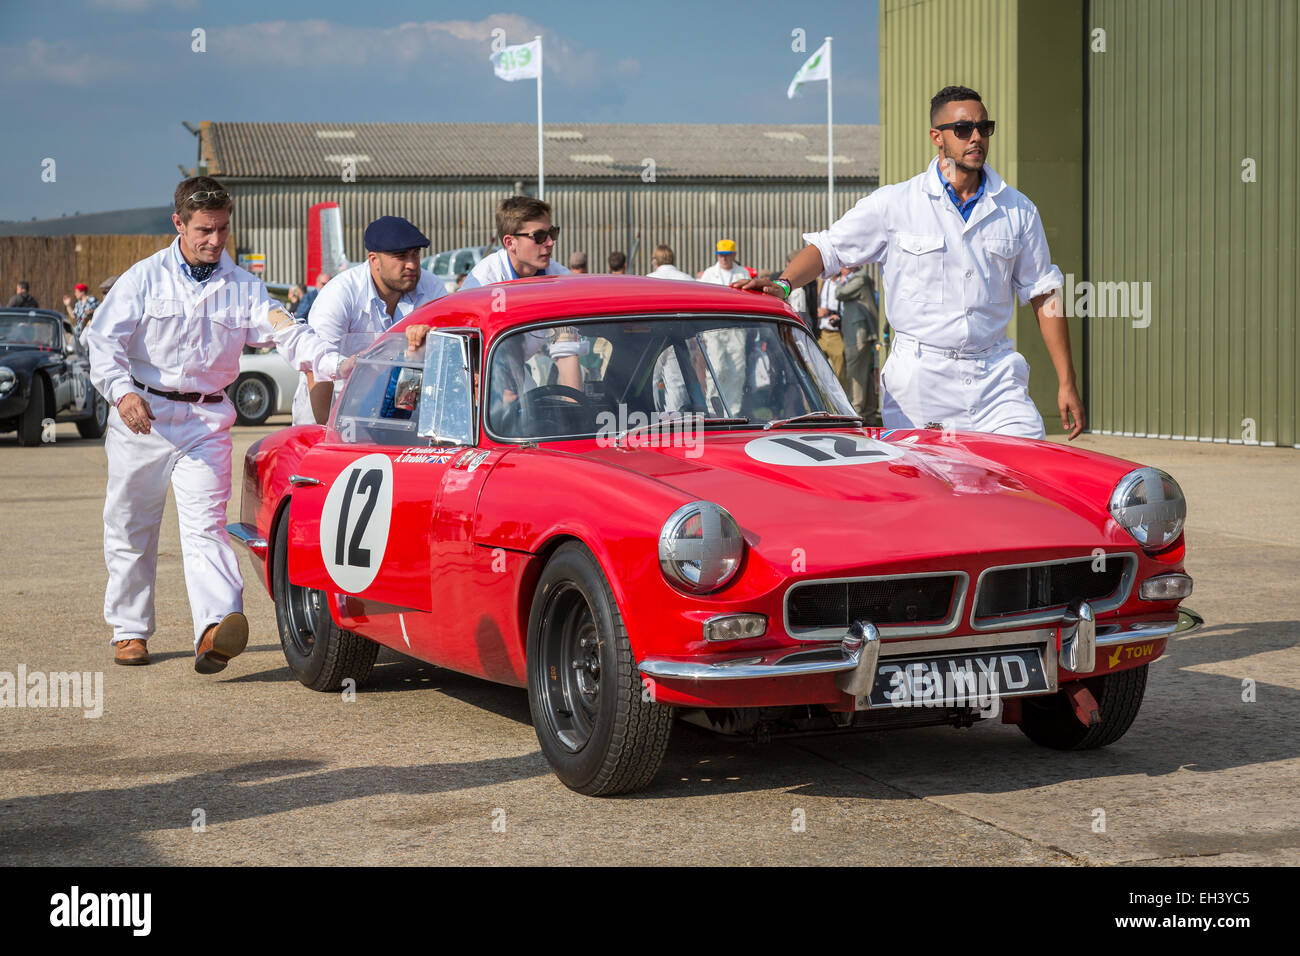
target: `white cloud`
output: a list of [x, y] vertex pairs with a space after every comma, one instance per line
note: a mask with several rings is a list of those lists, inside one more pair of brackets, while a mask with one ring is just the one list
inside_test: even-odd
[[110, 77], [124, 74], [130, 70], [132, 64], [94, 52], [82, 42], [61, 41], [52, 45], [35, 37], [24, 44], [0, 47], [0, 74], [5, 86], [52, 84], [67, 87], [86, 87]]
[[[577, 86], [595, 82], [606, 70], [603, 58], [591, 51], [583, 51], [529, 19], [511, 14], [494, 14], [478, 21], [437, 21], [409, 22], [394, 26], [367, 26], [347, 25], [321, 19], [256, 23], [209, 29], [207, 53], [240, 65], [259, 64], [269, 68], [284, 65], [299, 69], [318, 69], [429, 64], [431, 75], [444, 75], [449, 61], [467, 73], [466, 80], [487, 82], [493, 77], [488, 63], [494, 27], [504, 29], [507, 43], [524, 42], [539, 34], [544, 37], [544, 60], [547, 73], [564, 83]], [[626, 60], [617, 69], [622, 73], [640, 71], [639, 63], [630, 72]]]

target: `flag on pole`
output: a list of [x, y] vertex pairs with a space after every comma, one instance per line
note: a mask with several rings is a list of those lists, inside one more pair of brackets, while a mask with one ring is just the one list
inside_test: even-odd
[[493, 53], [490, 58], [496, 75], [505, 81], [513, 81], [539, 78], [541, 60], [540, 37], [528, 43], [503, 47], [500, 51]]
[[804, 64], [796, 74], [791, 82], [787, 92], [787, 97], [791, 99], [795, 97], [798, 88], [805, 83], [819, 81], [828, 80], [830, 76], [829, 67], [829, 41], [823, 43]]

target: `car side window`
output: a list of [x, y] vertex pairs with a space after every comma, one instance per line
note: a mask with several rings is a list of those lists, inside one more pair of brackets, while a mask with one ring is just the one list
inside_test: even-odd
[[456, 253], [451, 271], [453, 275], [458, 275], [462, 272], [467, 272], [472, 270], [476, 263], [472, 250], [466, 249]]

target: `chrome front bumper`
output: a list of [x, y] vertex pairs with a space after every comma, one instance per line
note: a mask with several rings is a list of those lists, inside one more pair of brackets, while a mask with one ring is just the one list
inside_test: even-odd
[[[860, 696], [870, 693], [880, 658], [913, 654], [922, 649], [929, 651], [955, 651], [1016, 644], [1046, 644], [1056, 665], [1056, 627], [942, 638], [893, 641], [885, 648], [876, 629], [871, 623], [855, 622], [838, 645], [746, 656], [711, 661], [646, 658], [637, 665], [641, 673], [649, 678], [701, 681], [762, 679], [836, 674], [836, 684], [844, 693]], [[1075, 673], [1090, 673], [1095, 667], [1095, 648], [1193, 632], [1204, 623], [1196, 612], [1180, 607], [1176, 620], [1097, 625], [1090, 607], [1083, 601], [1069, 610], [1061, 626], [1060, 668]], [[1052, 666], [1053, 683], [1056, 668]]]

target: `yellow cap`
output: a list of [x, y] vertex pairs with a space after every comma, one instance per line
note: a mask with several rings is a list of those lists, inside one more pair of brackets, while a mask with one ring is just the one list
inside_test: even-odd
[[716, 244], [716, 254], [735, 254], [737, 249], [735, 241], [730, 239], [721, 239]]

